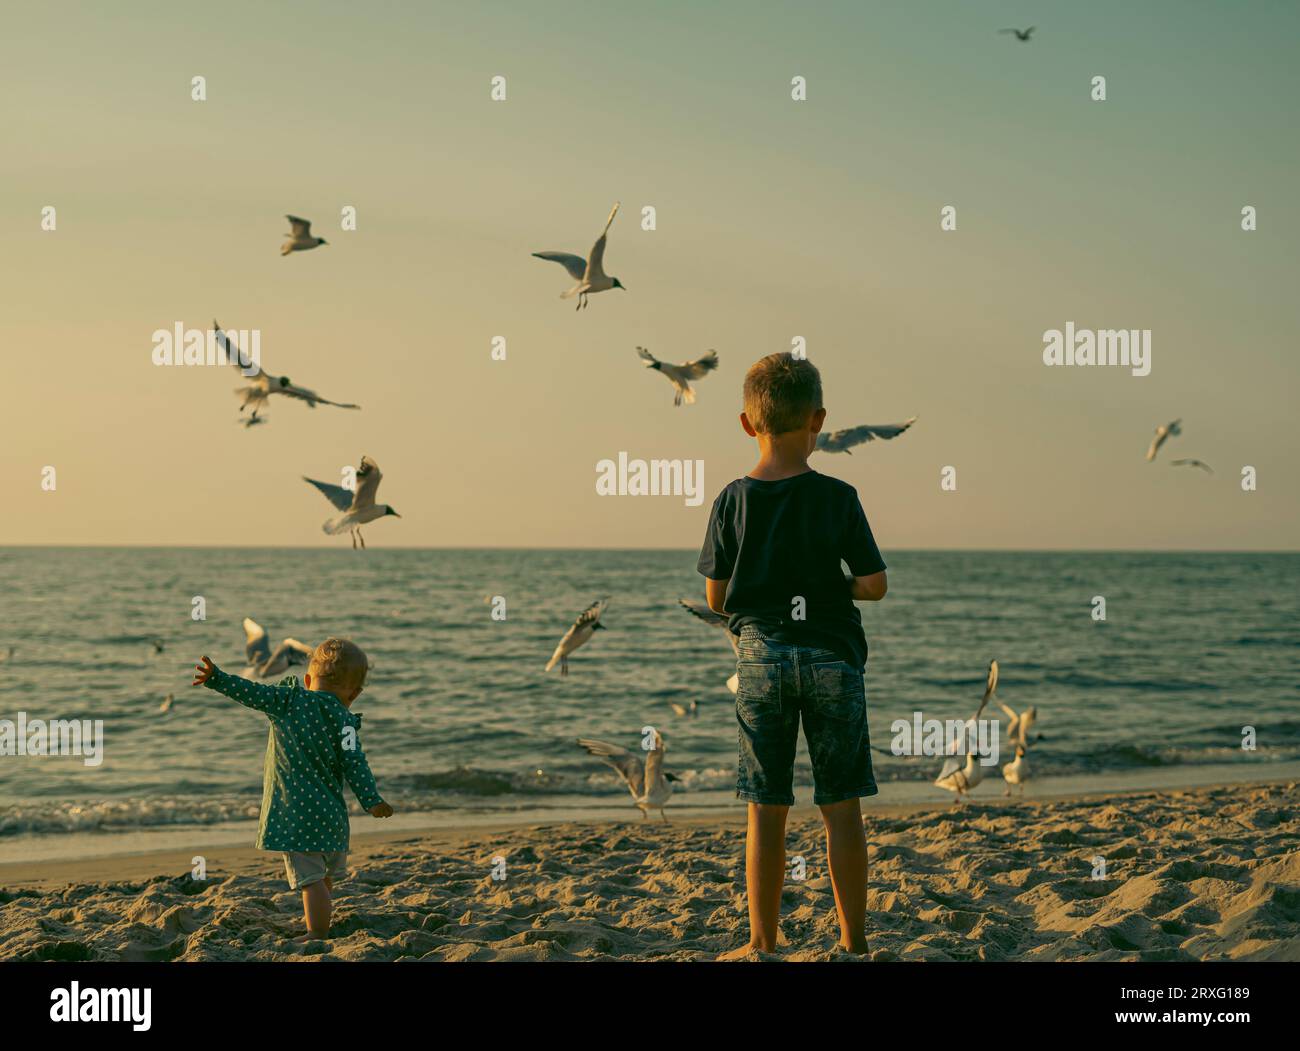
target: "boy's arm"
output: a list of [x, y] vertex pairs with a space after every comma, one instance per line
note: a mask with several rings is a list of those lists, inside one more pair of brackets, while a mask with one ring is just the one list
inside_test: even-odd
[[855, 495], [849, 517], [849, 525], [842, 543], [841, 557], [848, 566], [850, 574], [848, 579], [851, 598], [858, 601], [878, 601], [884, 598], [888, 590], [886, 566], [875, 540], [860, 502]]
[[359, 736], [355, 732], [340, 742], [344, 775], [362, 807], [376, 816], [390, 816], [392, 811], [378, 791], [376, 781], [361, 746]]
[[293, 691], [292, 687], [274, 686], [257, 683], [223, 672], [204, 655], [201, 665], [196, 666], [196, 677], [192, 685], [203, 685], [232, 699], [252, 709], [264, 712], [269, 716], [279, 715], [286, 709]]
[[726, 614], [724, 604], [728, 587], [734, 568], [736, 541], [726, 510], [726, 488], [715, 500], [706, 529], [706, 534], [697, 563], [697, 571], [706, 578], [706, 597], [709, 608], [715, 613]]
[[721, 580], [706, 578], [706, 597], [708, 606], [714, 612], [723, 615], [727, 614], [724, 606], [727, 590], [729, 583], [729, 579]]

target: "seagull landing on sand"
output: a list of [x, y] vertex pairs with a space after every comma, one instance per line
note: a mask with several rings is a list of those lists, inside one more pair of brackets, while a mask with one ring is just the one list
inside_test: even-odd
[[289, 239], [282, 244], [280, 255], [285, 256], [292, 252], [309, 250], [328, 243], [325, 239], [313, 236], [311, 232], [311, 221], [289, 215], [284, 216], [291, 223], [291, 232], [287, 235]]
[[678, 780], [673, 775], [663, 773], [663, 762], [665, 748], [662, 736], [654, 731], [654, 749], [647, 752], [645, 762], [625, 749], [594, 739], [579, 738], [576, 742], [590, 754], [600, 759], [615, 770], [624, 781], [632, 795], [635, 804], [642, 812], [644, 821], [651, 808], [658, 809], [663, 819], [668, 821], [663, 809], [672, 793], [671, 781]]
[[568, 656], [590, 639], [596, 630], [605, 630], [600, 620], [609, 602], [608, 597], [597, 600], [580, 614], [562, 638], [544, 669], [547, 673], [559, 663], [561, 676], [567, 676]]
[[994, 659], [990, 661], [984, 694], [975, 715], [963, 725], [960, 735], [947, 743], [947, 751], [951, 754], [945, 761], [934, 784], [939, 787], [958, 792], [958, 802], [963, 794], [984, 778], [982, 765], [974, 762], [976, 758], [973, 753], [968, 753], [964, 771], [960, 759], [951, 753], [957, 752], [958, 746], [968, 744], [970, 734], [997, 687], [999, 672], [998, 661]]
[[608, 230], [619, 208], [617, 201], [612, 209], [602, 234], [595, 242], [587, 259], [571, 253], [552, 251], [532, 253], [535, 257], [560, 263], [576, 283], [561, 295], [562, 300], [578, 295], [579, 301], [576, 310], [587, 306], [587, 295], [615, 288], [626, 290], [617, 278], [606, 275], [603, 268], [603, 260]]
[[1030, 778], [1030, 768], [1026, 756], [1026, 752], [1023, 743], [1017, 743], [1015, 753], [1015, 759], [1011, 762], [1004, 765], [1002, 769], [1003, 776], [1008, 786], [1005, 795], [1010, 797], [1012, 786], [1020, 786], [1020, 794], [1023, 795], [1025, 782]]
[[[739, 659], [739, 640], [729, 629], [729, 618], [715, 612], [705, 604], [694, 602], [684, 599], [679, 599], [679, 604], [689, 612], [708, 625], [723, 630], [737, 660]], [[735, 695], [738, 691], [738, 674], [733, 672], [726, 684], [730, 692]]]
[[273, 652], [270, 647], [269, 639], [264, 629], [255, 621], [250, 618], [244, 618], [243, 627], [246, 637], [246, 653], [247, 665], [243, 677], [268, 678], [282, 674], [292, 666], [307, 665], [313, 652], [313, 648], [293, 638], [285, 638]]
[[1198, 459], [1190, 458], [1183, 458], [1170, 461], [1171, 466], [1186, 466], [1199, 468], [1212, 475], [1214, 472], [1208, 465]]
[[375, 499], [378, 487], [383, 476], [375, 462], [363, 455], [356, 473], [356, 489], [353, 493], [342, 487], [322, 482], [303, 476], [305, 480], [320, 490], [341, 514], [327, 520], [322, 526], [323, 531], [329, 535], [336, 535], [346, 531], [351, 533], [353, 548], [357, 548], [359, 540], [362, 550], [366, 546], [360, 529], [362, 525], [389, 515], [401, 517], [391, 505], [375, 503]]
[[843, 452], [852, 455], [849, 451], [852, 447], [877, 439], [893, 439], [908, 430], [918, 417], [914, 416], [899, 424], [877, 425], [863, 425], [833, 432], [829, 434], [819, 433], [814, 450], [832, 453]]
[[1020, 42], [1028, 42], [1036, 27], [1032, 26], [1023, 30], [1015, 28], [1005, 28], [998, 31], [1003, 34], [1013, 33]]
[[[255, 417], [273, 393], [303, 400], [311, 408], [321, 404], [347, 409], [360, 409], [359, 405], [347, 403], [337, 403], [324, 398], [309, 389], [295, 386], [288, 377], [276, 377], [265, 372], [259, 365], [255, 374], [247, 377], [250, 385], [236, 389], [235, 393], [242, 398], [240, 413], [252, 405]], [[226, 355], [230, 363], [243, 372], [252, 362], [228, 336], [214, 319], [213, 326], [216, 342]], [[251, 419], [245, 426], [255, 425]], [[255, 422], [264, 422], [263, 418]]]
[[695, 361], [685, 362], [675, 365], [657, 360], [646, 347], [637, 346], [636, 351], [647, 367], [660, 371], [675, 386], [674, 406], [694, 404], [696, 399], [695, 393], [688, 381], [701, 379], [718, 366], [718, 358], [716, 352], [711, 350]]
[[1154, 461], [1160, 448], [1169, 437], [1178, 436], [1181, 432], [1180, 426], [1181, 417], [1165, 425], [1158, 426], [1155, 430], [1153, 439], [1146, 455], [1147, 462]]

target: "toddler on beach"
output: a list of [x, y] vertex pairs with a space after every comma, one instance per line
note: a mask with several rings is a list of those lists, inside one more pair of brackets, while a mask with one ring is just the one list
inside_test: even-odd
[[[730, 483], [714, 502], [697, 568], [706, 579], [706, 598], [713, 611], [729, 616], [729, 629], [739, 636], [737, 714], [739, 729], [738, 797], [748, 802], [746, 871], [750, 942], [719, 959], [739, 958], [752, 950], [776, 951], [785, 867], [785, 824], [793, 796], [793, 764], [801, 719], [814, 775], [814, 799], [825, 824], [830, 872], [844, 951], [864, 954], [868, 855], [858, 799], [878, 793], [870, 757], [863, 676], [868, 648], [855, 600], [880, 600], [887, 592], [886, 568], [854, 488], [811, 469], [807, 463], [825, 419], [820, 374], [810, 362], [782, 352], [764, 358], [751, 367], [744, 381], [741, 427], [759, 443], [759, 462], [748, 475]], [[840, 561], [847, 563], [852, 579], [845, 578]]]
[[390, 817], [394, 811], [381, 797], [359, 741], [361, 716], [349, 711], [352, 703], [362, 691], [369, 664], [364, 652], [349, 640], [329, 638], [315, 648], [302, 682], [290, 675], [275, 686], [256, 683], [222, 672], [204, 655], [192, 685], [204, 685], [268, 716], [270, 721], [257, 849], [283, 852], [290, 890], [301, 888], [308, 936], [321, 939], [328, 935], [332, 910], [331, 894], [334, 880], [345, 876], [350, 834], [348, 811], [342, 785], [345, 779], [362, 805], [376, 818]]

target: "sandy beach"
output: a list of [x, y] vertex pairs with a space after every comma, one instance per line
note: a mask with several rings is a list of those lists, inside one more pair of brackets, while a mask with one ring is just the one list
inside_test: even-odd
[[[334, 935], [329, 942], [292, 943], [302, 932], [300, 897], [287, 889], [278, 857], [245, 848], [213, 850], [206, 883], [189, 879], [190, 852], [0, 867], [0, 960], [321, 960], [382, 961], [709, 960], [740, 942], [744, 928], [742, 810], [733, 814], [676, 821], [537, 826], [480, 832], [380, 833], [354, 839], [351, 877], [337, 888]], [[1300, 960], [1300, 785], [1290, 782], [1095, 796], [1039, 802], [983, 801], [954, 807], [869, 807], [865, 822], [871, 853], [870, 960]], [[815, 814], [797, 809], [791, 819], [790, 854], [806, 858], [806, 878], [788, 881], [783, 908], [784, 952], [771, 957], [803, 962], [841, 959], [820, 830]], [[1106, 858], [1106, 878], [1092, 879], [1096, 857]], [[504, 881], [492, 878], [496, 858], [504, 858]]]

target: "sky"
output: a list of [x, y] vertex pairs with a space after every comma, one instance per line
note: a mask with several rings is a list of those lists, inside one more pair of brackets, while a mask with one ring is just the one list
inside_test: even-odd
[[[1300, 510], [1295, 402], [1299, 378], [1294, 113], [1300, 7], [1289, 3], [553, 3], [541, 4], [46, 4], [10, 10], [1, 44], [0, 331], [6, 393], [0, 425], [0, 544], [340, 546], [319, 527], [334, 511], [301, 475], [335, 481], [365, 453], [385, 472], [379, 497], [402, 513], [365, 530], [371, 546], [698, 547], [715, 492], [754, 465], [755, 448], [736, 422], [746, 367], [802, 337], [823, 378], [829, 429], [919, 417], [907, 435], [812, 462], [857, 487], [881, 548], [1295, 549]], [[152, 333], [212, 321], [260, 332], [264, 366], [361, 412], [274, 401], [261, 428], [240, 428], [234, 369], [154, 366]], [[1043, 332], [1076, 328], [1152, 330], [1152, 372], [1044, 366]], [[628, 457], [703, 460], [705, 499], [597, 495], [597, 463]], [[598, 293], [581, 313], [559, 298], [568, 276], [533, 250], [587, 251], [616, 200], [605, 265], [629, 290]], [[717, 350], [721, 367], [697, 384], [698, 403], [675, 409], [670, 384], [637, 361], [637, 344], [672, 362]], [[286, 212], [308, 217], [329, 245], [281, 258]], [[1143, 458], [1154, 427], [1180, 417], [1184, 431], [1150, 464]], [[1173, 457], [1199, 457], [1216, 473], [1169, 466]], [[997, 29], [1036, 25], [1027, 45]], [[1257, 490], [1242, 491], [1242, 466], [1257, 469]], [[206, 77], [206, 102], [191, 99], [192, 77]], [[807, 78], [806, 102], [790, 98], [794, 76]], [[1257, 231], [1240, 229], [1245, 205], [1257, 209]], [[957, 230], [939, 229], [944, 206], [956, 208]], [[1093, 76], [1106, 77], [1106, 101], [1091, 99]], [[490, 98], [494, 76], [506, 77], [506, 101]], [[43, 207], [57, 208], [57, 229], [41, 229]], [[340, 229], [343, 208], [356, 208], [356, 231]], [[943, 468], [956, 468], [956, 491], [940, 488]]]

